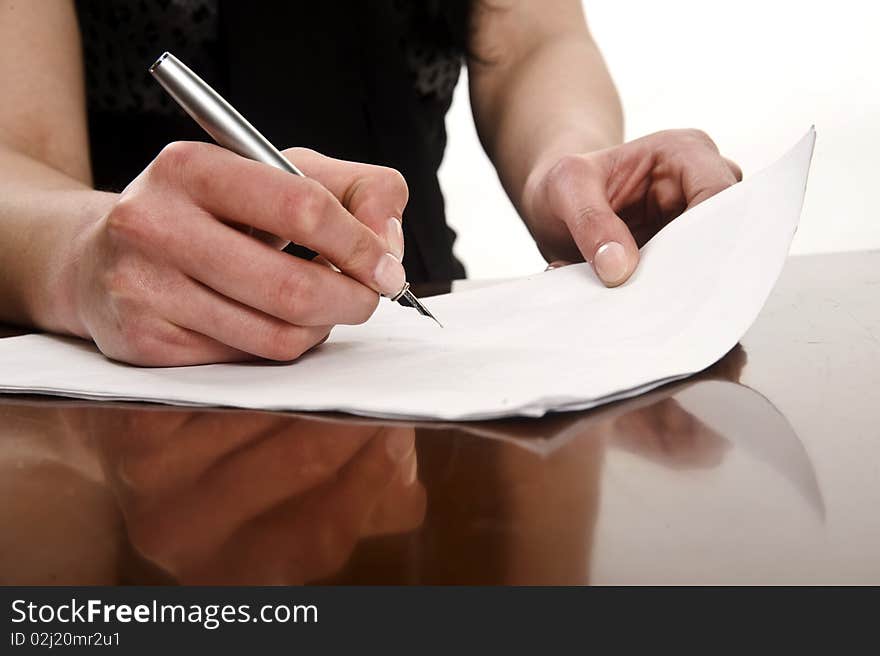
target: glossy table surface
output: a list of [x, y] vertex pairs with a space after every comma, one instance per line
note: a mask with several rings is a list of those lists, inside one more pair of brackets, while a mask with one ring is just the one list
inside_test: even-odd
[[543, 419], [449, 425], [373, 421], [346, 417], [101, 403], [0, 395], [0, 584], [250, 583], [518, 583], [522, 584], [725, 583], [880, 583], [880, 252], [793, 257], [761, 315], [739, 345], [712, 368], [692, 378], [641, 397], [588, 412], [553, 415]]

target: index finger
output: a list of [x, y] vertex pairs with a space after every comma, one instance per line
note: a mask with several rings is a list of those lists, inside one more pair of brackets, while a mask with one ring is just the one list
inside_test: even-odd
[[283, 151], [285, 155], [310, 177], [316, 179], [332, 193], [349, 212], [372, 229], [378, 235], [385, 240], [390, 252], [402, 260], [404, 246], [403, 241], [402, 218], [409, 196], [408, 186], [402, 174], [393, 168], [365, 163], [335, 159], [306, 148], [293, 148]]
[[307, 148], [292, 148], [284, 151], [285, 155], [309, 177], [316, 179], [324, 186], [356, 217], [367, 224], [380, 234], [386, 219], [390, 217], [401, 218], [409, 198], [408, 185], [399, 171], [389, 167], [332, 158]]
[[163, 151], [164, 166], [160, 167], [170, 184], [181, 186], [193, 202], [217, 217], [249, 225], [317, 251], [346, 274], [387, 297], [397, 294], [405, 283], [405, 274], [399, 261], [389, 253], [384, 240], [345, 209], [336, 197], [317, 181], [292, 175], [267, 165], [241, 157], [222, 148], [207, 143], [174, 143]]

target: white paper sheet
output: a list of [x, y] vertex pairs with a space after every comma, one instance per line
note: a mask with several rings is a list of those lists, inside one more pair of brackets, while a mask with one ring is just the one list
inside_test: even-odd
[[668, 225], [642, 249], [641, 264], [627, 285], [607, 290], [584, 263], [480, 289], [431, 298], [426, 303], [445, 325], [444, 330], [408, 309], [384, 301], [367, 325], [335, 328], [329, 341], [292, 364], [248, 363], [172, 368], [137, 368], [108, 361], [88, 342], [38, 334], [0, 339], [0, 391], [47, 393], [93, 399], [138, 400], [177, 404], [215, 405], [280, 410], [335, 410], [364, 415], [397, 418], [458, 420], [520, 415], [537, 417], [549, 411], [582, 409], [634, 395], [707, 368], [734, 346], [755, 319], [781, 272], [800, 214], [815, 136], [812, 128], [785, 156], [769, 168], [696, 206]]

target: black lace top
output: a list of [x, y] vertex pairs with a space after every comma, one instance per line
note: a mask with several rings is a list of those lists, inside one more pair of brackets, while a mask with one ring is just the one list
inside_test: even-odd
[[209, 139], [171, 100], [146, 70], [164, 49], [173, 52], [223, 94], [278, 147], [307, 146], [332, 156], [393, 166], [403, 173], [410, 185], [410, 202], [404, 217], [407, 250], [404, 262], [411, 282], [460, 278], [465, 273], [452, 254], [454, 234], [446, 225], [437, 172], [446, 142], [444, 119], [461, 68], [468, 2], [401, 0], [248, 3], [232, 0], [77, 0], [77, 8], [84, 50], [92, 163], [96, 187], [119, 190], [135, 177], [168, 141]]

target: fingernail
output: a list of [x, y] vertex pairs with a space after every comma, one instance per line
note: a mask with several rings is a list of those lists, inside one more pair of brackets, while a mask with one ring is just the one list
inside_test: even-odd
[[395, 256], [398, 260], [402, 259], [404, 251], [404, 237], [401, 222], [397, 219], [393, 217], [386, 220], [386, 239], [390, 253]]
[[627, 275], [628, 271], [628, 266], [626, 252], [623, 246], [617, 242], [612, 241], [606, 243], [599, 247], [594, 257], [593, 264], [596, 272], [603, 282], [608, 286], [614, 286], [623, 282]]
[[414, 451], [414, 440], [411, 432], [401, 431], [394, 431], [386, 437], [386, 450], [389, 457], [393, 462], [401, 462]]
[[375, 270], [375, 281], [381, 293], [386, 296], [393, 297], [401, 291], [405, 284], [405, 273], [403, 267], [398, 259], [392, 253], [386, 253], [380, 259]]

